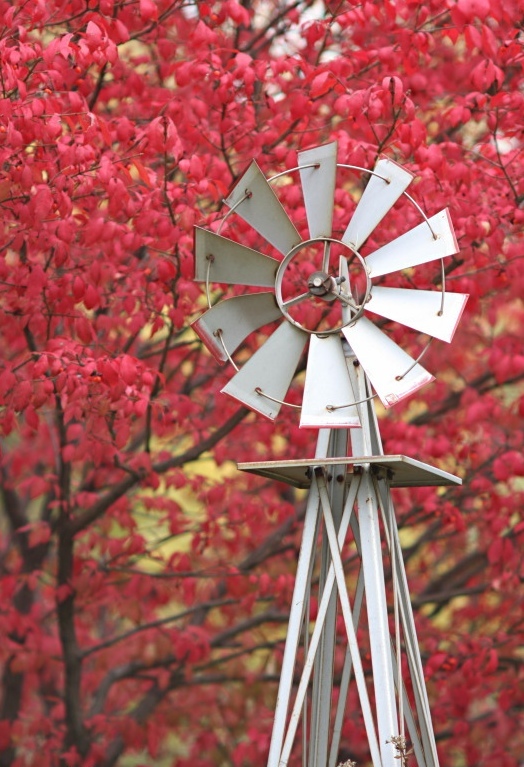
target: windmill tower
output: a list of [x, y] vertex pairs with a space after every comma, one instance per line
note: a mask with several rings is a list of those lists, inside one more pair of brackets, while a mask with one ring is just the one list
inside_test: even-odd
[[[313, 458], [238, 464], [238, 468], [309, 490], [267, 767], [294, 765], [293, 748], [302, 718], [303, 764], [309, 767], [336, 767], [349, 687], [355, 685], [373, 767], [396, 767], [415, 763], [420, 767], [438, 767], [438, 758], [390, 488], [457, 485], [461, 479], [405, 455], [384, 455], [374, 405], [376, 396], [387, 409], [434, 377], [409, 355], [365, 315], [369, 312], [447, 342], [451, 341], [468, 296], [446, 292], [443, 267], [441, 291], [386, 287], [373, 281], [453, 254], [459, 251], [447, 209], [428, 218], [407, 192], [413, 174], [388, 159], [380, 158], [372, 171], [338, 163], [336, 142], [298, 153], [298, 165], [284, 173], [300, 177], [310, 235], [303, 240], [270, 186], [282, 174], [267, 180], [254, 160], [225, 200], [231, 211], [243, 219], [284, 257], [277, 260], [208, 230], [195, 228], [195, 280], [205, 283], [209, 308], [192, 326], [217, 360], [232, 363], [237, 372], [222, 390], [265, 417], [276, 419], [306, 347], [307, 365], [299, 425], [319, 431]], [[403, 235], [363, 257], [360, 248], [403, 194], [415, 207], [423, 221]], [[368, 174], [369, 180], [342, 237], [332, 236], [336, 175], [339, 168]], [[239, 370], [231, 355], [251, 332], [280, 319], [279, 327]], [[342, 616], [347, 646], [335, 704], [333, 693], [338, 610]], [[271, 289], [235, 296], [211, 306], [210, 283]], [[343, 560], [349, 545], [360, 560], [360, 571], [350, 594]], [[320, 559], [317, 614], [313, 622], [308, 611], [316, 557]], [[372, 671], [366, 676], [357, 634], [366, 622]], [[389, 608], [386, 589], [384, 548], [393, 585]]]

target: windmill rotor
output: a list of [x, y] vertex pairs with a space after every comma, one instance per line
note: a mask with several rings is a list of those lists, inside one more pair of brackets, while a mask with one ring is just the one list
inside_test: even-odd
[[[446, 292], [443, 269], [442, 289], [433, 291], [376, 285], [374, 280], [457, 254], [458, 245], [447, 208], [428, 218], [407, 191], [414, 174], [387, 158], [380, 158], [372, 170], [338, 163], [336, 141], [298, 153], [298, 166], [268, 179], [253, 160], [225, 200], [229, 210], [226, 216], [238, 215], [283, 257], [280, 261], [219, 234], [196, 227], [195, 232], [195, 280], [205, 283], [210, 308], [192, 326], [219, 363], [232, 362], [232, 354], [251, 333], [280, 318], [280, 325], [242, 366], [221, 390], [270, 419], [277, 417], [309, 340], [301, 425], [314, 428], [359, 426], [348, 370], [349, 359], [357, 359], [386, 409], [434, 379], [432, 374], [406, 352], [368, 316], [368, 312], [443, 341], [451, 342], [468, 295]], [[336, 177], [339, 167], [369, 173], [369, 180], [340, 239], [332, 235]], [[363, 257], [360, 250], [403, 194], [424, 217], [420, 224]], [[282, 175], [299, 173], [309, 234], [303, 239], [274, 192], [272, 183]], [[271, 289], [227, 298], [213, 306], [209, 297], [211, 283]]]

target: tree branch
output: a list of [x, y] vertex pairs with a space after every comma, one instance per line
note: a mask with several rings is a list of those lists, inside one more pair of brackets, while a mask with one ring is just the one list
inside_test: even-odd
[[[173, 468], [181, 467], [187, 463], [195, 461], [204, 453], [210, 450], [235, 428], [251, 411], [246, 408], [241, 407], [221, 426], [206, 438], [180, 455], [153, 464], [152, 468], [156, 473], [161, 474]], [[74, 536], [86, 528], [95, 521], [103, 514], [120, 498], [128, 492], [144, 478], [142, 474], [133, 473], [127, 475], [117, 483], [103, 496], [81, 514], [70, 521], [69, 528]]]
[[92, 111], [97, 101], [104, 83], [105, 74], [107, 70], [107, 61], [102, 67], [99, 73], [95, 87], [90, 96], [88, 103], [88, 107], [90, 111]]
[[76, 635], [74, 602], [75, 596], [72, 584], [74, 560], [74, 539], [68, 531], [62, 530], [59, 536], [58, 544], [57, 603], [57, 618], [64, 663], [64, 696], [66, 733], [64, 741], [64, 751], [75, 745], [81, 755], [85, 756], [89, 746], [89, 738], [83, 723], [82, 707], [81, 682], [82, 663]]

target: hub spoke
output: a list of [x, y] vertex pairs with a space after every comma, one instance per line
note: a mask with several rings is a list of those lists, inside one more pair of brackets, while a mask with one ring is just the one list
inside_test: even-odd
[[312, 295], [308, 292], [304, 293], [282, 302], [282, 308], [287, 309], [292, 307], [302, 302]]
[[324, 249], [322, 265], [322, 271], [327, 272], [329, 271], [330, 253], [331, 243], [328, 239], [324, 243]]

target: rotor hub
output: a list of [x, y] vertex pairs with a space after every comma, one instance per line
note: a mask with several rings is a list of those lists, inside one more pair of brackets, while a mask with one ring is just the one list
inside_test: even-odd
[[332, 301], [336, 299], [335, 291], [336, 289], [337, 283], [336, 279], [323, 271], [316, 271], [307, 279], [307, 287], [311, 295], [322, 298], [326, 301]]

